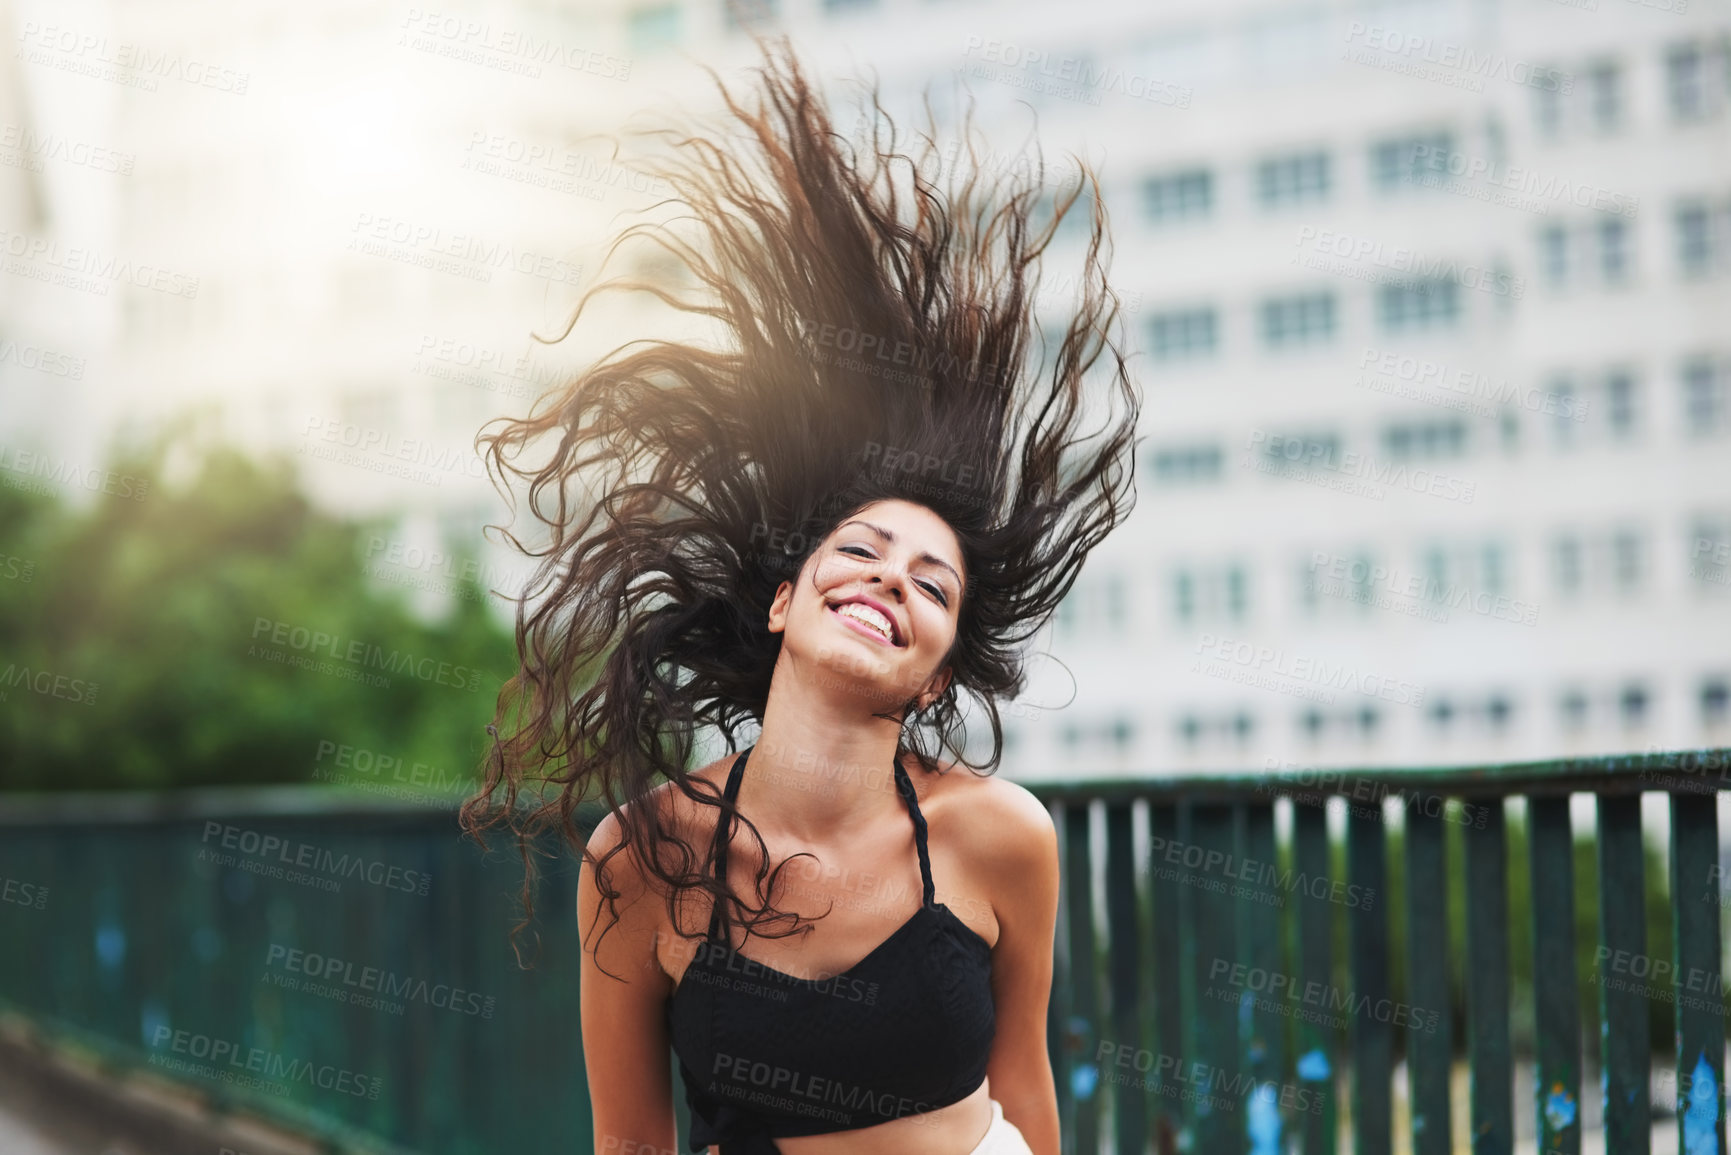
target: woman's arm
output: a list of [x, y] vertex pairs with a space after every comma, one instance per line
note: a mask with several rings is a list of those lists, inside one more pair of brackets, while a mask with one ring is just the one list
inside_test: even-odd
[[986, 843], [981, 852], [993, 878], [992, 901], [1001, 933], [991, 955], [996, 1032], [986, 1071], [992, 1097], [1002, 1103], [1005, 1117], [1021, 1131], [1035, 1155], [1060, 1155], [1060, 1130], [1055, 1082], [1047, 1047], [1047, 1016], [1053, 976], [1053, 957], [1059, 893], [1059, 857], [1056, 831], [1047, 807], [1023, 786], [1003, 779], [997, 821], [979, 824]]
[[[597, 885], [594, 868], [585, 860], [580, 869], [578, 911], [583, 940], [580, 1001], [581, 1031], [594, 1126], [594, 1150], [600, 1155], [674, 1153], [677, 1139], [672, 1102], [670, 1042], [662, 1014], [673, 983], [658, 964], [655, 952], [660, 912], [629, 848], [607, 862], [609, 883], [621, 893], [617, 901], [620, 919], [614, 927]], [[622, 839], [619, 824], [610, 813], [598, 823], [587, 844], [589, 851], [601, 857]]]

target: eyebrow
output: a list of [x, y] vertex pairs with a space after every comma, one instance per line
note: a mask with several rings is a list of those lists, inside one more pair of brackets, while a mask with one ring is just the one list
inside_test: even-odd
[[[948, 562], [929, 552], [922, 552], [917, 560], [939, 566], [951, 573], [959, 585], [966, 585], [961, 576]], [[893, 544], [897, 539], [895, 534], [879, 526], [860, 519], [856, 519], [842, 524], [842, 528], [848, 525], [857, 524], [864, 526], [880, 535], [885, 541]]]

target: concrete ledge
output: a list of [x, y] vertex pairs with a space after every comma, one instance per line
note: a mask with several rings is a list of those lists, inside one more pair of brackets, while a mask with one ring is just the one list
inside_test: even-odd
[[337, 1149], [322, 1140], [293, 1134], [266, 1120], [242, 1113], [217, 1114], [204, 1093], [160, 1077], [139, 1073], [117, 1078], [93, 1060], [49, 1043], [14, 1017], [0, 1024], [0, 1110], [40, 1133], [47, 1151], [125, 1153], [129, 1155], [328, 1155]]

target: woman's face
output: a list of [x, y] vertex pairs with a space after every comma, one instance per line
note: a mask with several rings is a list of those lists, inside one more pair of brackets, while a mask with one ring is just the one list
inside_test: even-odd
[[917, 698], [920, 707], [943, 693], [951, 676], [949, 666], [940, 667], [955, 638], [966, 577], [958, 541], [945, 521], [926, 507], [900, 499], [875, 502], [843, 520], [805, 562], [797, 583], [782, 582], [771, 608], [768, 625], [772, 632], [784, 632], [783, 653], [804, 680], [819, 679], [823, 689], [849, 691], [871, 702], [874, 712]]

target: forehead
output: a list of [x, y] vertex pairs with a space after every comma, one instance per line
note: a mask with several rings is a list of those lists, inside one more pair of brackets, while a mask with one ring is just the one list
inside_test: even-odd
[[959, 580], [964, 562], [956, 535], [946, 521], [933, 511], [916, 503], [898, 499], [886, 499], [871, 504], [841, 520], [832, 535], [858, 533], [917, 551], [921, 560], [937, 563], [954, 571]]
[[958, 539], [946, 520], [928, 507], [903, 499], [883, 499], [872, 503], [841, 519], [839, 527], [863, 520], [880, 526], [920, 537], [922, 545], [942, 545], [954, 547]]

